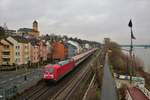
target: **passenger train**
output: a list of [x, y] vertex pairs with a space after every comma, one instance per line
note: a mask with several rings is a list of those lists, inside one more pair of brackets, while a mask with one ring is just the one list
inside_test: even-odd
[[86, 52], [75, 56], [69, 59], [62, 61], [61, 61], [56, 64], [49, 64], [44, 67], [43, 76], [43, 80], [47, 81], [51, 81], [56, 82], [66, 75], [68, 73], [74, 69], [76, 66], [77, 68], [77, 65], [83, 61], [97, 49], [95, 48], [93, 49], [92, 49]]

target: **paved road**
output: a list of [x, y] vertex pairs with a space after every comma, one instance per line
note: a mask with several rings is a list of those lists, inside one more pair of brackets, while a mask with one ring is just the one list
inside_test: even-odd
[[17, 72], [13, 71], [5, 72], [0, 72], [0, 87], [2, 87], [6, 86], [6, 87], [11, 84], [14, 83], [12, 84], [17, 84], [15, 83], [20, 82], [18, 83], [26, 81], [24, 79], [25, 74], [28, 80], [29, 79], [33, 79], [41, 72], [39, 68], [39, 70], [37, 69], [33, 70], [31, 70], [27, 72], [26, 72], [22, 70], [18, 70]]
[[10, 98], [18, 93], [22, 93], [23, 91], [36, 84], [41, 78], [41, 71], [42, 73], [41, 69], [34, 69], [36, 70], [31, 70], [27, 72], [19, 70], [17, 72], [13, 71], [5, 72], [0, 72], [0, 100], [5, 100], [6, 98]]
[[108, 55], [106, 53], [106, 56], [104, 68], [104, 73], [102, 86], [101, 99], [102, 100], [117, 100], [118, 99], [117, 96], [115, 85], [115, 81], [114, 81], [111, 73], [109, 69], [108, 59]]
[[[1, 71], [0, 74], [0, 83], [5, 80], [10, 80], [8, 79], [15, 78], [17, 76], [19, 76], [23, 74], [28, 73], [26, 71], [22, 69], [23, 70], [13, 71]], [[28, 72], [30, 72], [29, 70]]]

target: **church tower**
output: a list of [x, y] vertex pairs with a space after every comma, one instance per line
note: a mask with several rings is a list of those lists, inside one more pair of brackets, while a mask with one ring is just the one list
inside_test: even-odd
[[34, 31], [38, 31], [38, 22], [35, 20], [33, 23], [33, 29]]
[[39, 33], [38, 26], [38, 22], [35, 20], [33, 23], [32, 30], [33, 30], [30, 34], [35, 37], [39, 37], [40, 31]]

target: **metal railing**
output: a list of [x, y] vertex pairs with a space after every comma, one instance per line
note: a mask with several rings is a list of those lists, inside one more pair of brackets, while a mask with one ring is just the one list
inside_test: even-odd
[[2, 58], [10, 58], [10, 55], [2, 55]]
[[11, 50], [9, 49], [4, 48], [3, 51], [4, 52], [9, 52]]
[[126, 93], [127, 91], [125, 99], [128, 100], [132, 100], [132, 98], [128, 90], [127, 89]]
[[150, 98], [150, 91], [144, 87], [142, 87], [138, 86], [138, 87], [144, 94], [149, 100]]

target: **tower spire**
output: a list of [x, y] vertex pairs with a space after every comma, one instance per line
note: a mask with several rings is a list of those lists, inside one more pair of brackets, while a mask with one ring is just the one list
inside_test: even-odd
[[33, 29], [34, 31], [38, 31], [38, 22], [35, 20], [34, 19], [33, 25]]

